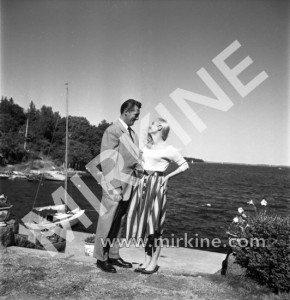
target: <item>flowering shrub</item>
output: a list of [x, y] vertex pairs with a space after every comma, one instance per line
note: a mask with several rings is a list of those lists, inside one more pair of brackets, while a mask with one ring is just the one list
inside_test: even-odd
[[259, 212], [252, 199], [247, 204], [253, 208], [252, 214], [246, 213], [242, 207], [238, 209], [238, 214], [234, 219], [228, 230], [229, 239], [229, 243], [233, 250], [236, 256], [236, 262], [242, 267], [246, 268], [246, 276], [255, 280], [261, 284], [266, 285], [276, 292], [290, 292], [290, 217], [284, 217], [267, 214], [267, 200], [262, 200], [260, 205], [266, 207]]
[[4, 208], [12, 206], [11, 205], [11, 204], [7, 197], [8, 196], [4, 196], [3, 193], [0, 197], [0, 208]]
[[89, 236], [85, 239], [86, 244], [87, 243], [95, 243], [95, 234], [93, 234]]

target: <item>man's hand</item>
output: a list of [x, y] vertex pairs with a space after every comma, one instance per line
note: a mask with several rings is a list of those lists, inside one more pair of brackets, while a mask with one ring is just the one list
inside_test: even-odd
[[135, 170], [136, 177], [137, 176], [140, 180], [144, 175], [144, 170], [141, 164], [137, 163], [134, 170]]
[[113, 190], [113, 194], [112, 197], [113, 201], [118, 202], [122, 200], [123, 198], [123, 196], [121, 188], [117, 188]]

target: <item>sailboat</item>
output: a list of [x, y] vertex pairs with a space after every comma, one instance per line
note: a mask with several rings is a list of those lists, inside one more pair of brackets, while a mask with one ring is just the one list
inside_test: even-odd
[[46, 180], [55, 181], [65, 181], [66, 179], [65, 173], [64, 175], [63, 172], [54, 170], [50, 170], [52, 171], [45, 171], [43, 175]]
[[0, 173], [0, 179], [7, 179], [11, 176], [8, 174], [4, 173]]
[[74, 226], [79, 223], [79, 218], [86, 212], [78, 207], [74, 210], [68, 211], [65, 204], [60, 205], [54, 205], [34, 208], [33, 210], [36, 214], [40, 216], [40, 222], [36, 222], [32, 223], [25, 223], [26, 226], [31, 229], [41, 229], [39, 230], [51, 229], [56, 226], [60, 226], [62, 228], [68, 229]]
[[[66, 205], [67, 201], [67, 187], [68, 171], [67, 167], [68, 163], [68, 84], [66, 84], [66, 136], [65, 159], [65, 163], [64, 167], [65, 171], [64, 174], [60, 173], [58, 177], [54, 174], [53, 176], [60, 179], [65, 182], [65, 204], [61, 205], [54, 205], [42, 207], [33, 208], [34, 212], [41, 217], [39, 222], [29, 223], [24, 224], [31, 229], [49, 229], [55, 226], [59, 226], [63, 228], [71, 228], [79, 222], [79, 218], [85, 213], [85, 210], [82, 210], [78, 207], [70, 211]], [[61, 174], [64, 177], [60, 177]]]

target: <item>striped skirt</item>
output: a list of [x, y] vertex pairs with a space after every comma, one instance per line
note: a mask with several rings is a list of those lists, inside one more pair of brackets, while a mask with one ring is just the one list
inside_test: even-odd
[[134, 238], [140, 238], [144, 239], [153, 234], [162, 235], [166, 211], [166, 186], [161, 186], [162, 180], [165, 176], [160, 176], [157, 172], [150, 175], [144, 175], [135, 189], [132, 196], [128, 212], [126, 236], [127, 239]]

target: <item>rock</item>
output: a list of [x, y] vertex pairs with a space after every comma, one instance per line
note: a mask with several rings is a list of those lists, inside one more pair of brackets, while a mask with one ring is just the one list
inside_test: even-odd
[[235, 256], [232, 254], [230, 254], [228, 258], [227, 263], [226, 276], [234, 275], [237, 276], [245, 276], [246, 269], [241, 267], [241, 266], [237, 264], [235, 260]]
[[10, 224], [6, 224], [8, 225], [4, 227], [0, 227], [0, 246], [5, 247], [12, 246], [15, 244], [14, 235], [14, 223]]
[[15, 234], [15, 245], [19, 247], [31, 248], [36, 249], [43, 250], [43, 247], [41, 247], [32, 242], [28, 240], [28, 236], [21, 234]]
[[19, 232], [19, 222], [13, 219], [12, 219], [8, 221], [7, 224], [12, 225], [13, 225], [13, 230], [15, 234]]

